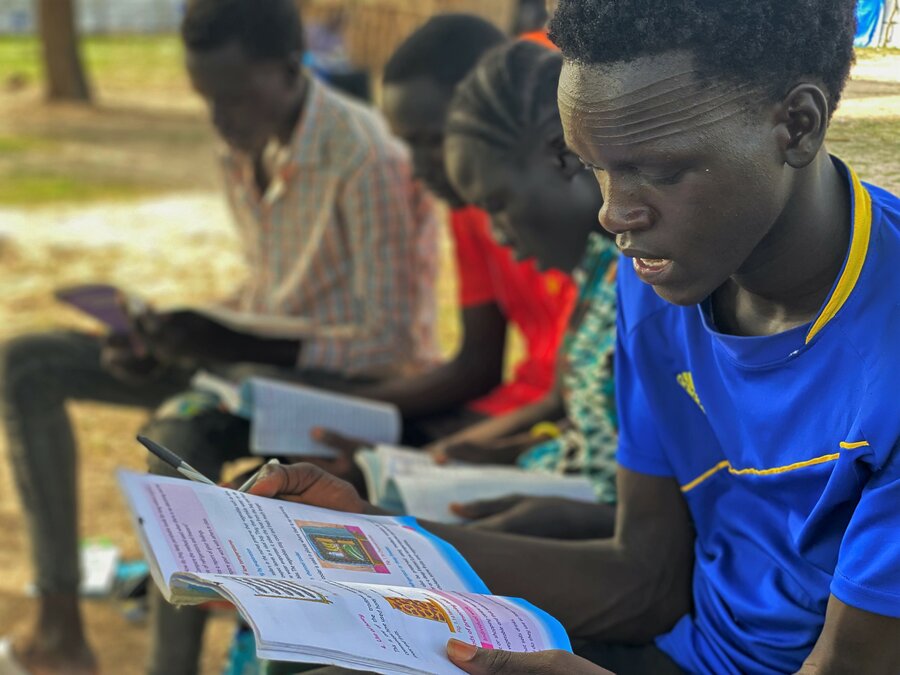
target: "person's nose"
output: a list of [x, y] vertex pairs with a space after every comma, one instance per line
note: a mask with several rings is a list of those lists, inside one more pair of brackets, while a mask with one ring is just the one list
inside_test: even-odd
[[652, 224], [652, 210], [641, 200], [639, 191], [629, 177], [617, 178], [604, 174], [600, 182], [604, 201], [598, 215], [601, 226], [609, 232], [617, 235], [636, 230], [648, 229]]

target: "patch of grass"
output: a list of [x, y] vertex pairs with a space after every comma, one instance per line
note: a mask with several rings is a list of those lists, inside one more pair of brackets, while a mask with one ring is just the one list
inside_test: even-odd
[[37, 149], [47, 145], [48, 141], [42, 138], [23, 135], [15, 136], [0, 136], [0, 154], [9, 155], [22, 153]]
[[0, 36], [0, 86], [2, 86], [13, 76], [22, 77], [30, 82], [39, 80], [42, 74], [40, 44], [36, 39], [30, 36]]
[[0, 204], [16, 206], [36, 206], [56, 202], [65, 202], [80, 203], [102, 200], [120, 200], [131, 199], [153, 193], [153, 188], [146, 185], [105, 177], [101, 177], [71, 173], [64, 174], [36, 171], [23, 170], [4, 176], [0, 184]]
[[[189, 91], [189, 84], [183, 65], [182, 49], [177, 34], [159, 35], [88, 36], [81, 40], [81, 53], [91, 82], [102, 90], [134, 89], [167, 91], [178, 90]], [[43, 70], [39, 40], [33, 36], [0, 36], [0, 85], [15, 77], [23, 77], [28, 83], [41, 81]]]
[[839, 115], [832, 123], [827, 139], [828, 150], [850, 164], [857, 172], [862, 180], [876, 184], [895, 193], [900, 192], [900, 156], [897, 152], [897, 130], [900, 125], [900, 116], [892, 117], [842, 119]]

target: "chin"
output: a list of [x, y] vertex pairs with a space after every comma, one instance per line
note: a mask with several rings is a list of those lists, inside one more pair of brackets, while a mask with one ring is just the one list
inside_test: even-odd
[[667, 302], [674, 305], [686, 307], [696, 305], [702, 302], [710, 295], [710, 291], [695, 288], [654, 285], [653, 288], [657, 295]]

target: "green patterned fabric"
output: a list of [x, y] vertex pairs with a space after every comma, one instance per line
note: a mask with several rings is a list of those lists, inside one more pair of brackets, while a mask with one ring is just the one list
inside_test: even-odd
[[599, 502], [616, 502], [615, 474], [618, 437], [613, 374], [613, 359], [616, 337], [616, 294], [615, 281], [618, 252], [614, 243], [597, 232], [589, 238], [586, 254], [574, 276], [579, 288], [579, 297], [562, 347], [561, 372], [566, 413], [571, 425], [560, 437], [537, 445], [519, 458], [519, 465], [528, 470], [540, 470], [566, 474], [584, 474], [593, 481]]

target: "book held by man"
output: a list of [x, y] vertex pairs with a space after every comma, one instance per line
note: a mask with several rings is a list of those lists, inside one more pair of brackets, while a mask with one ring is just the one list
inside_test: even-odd
[[417, 517], [437, 522], [456, 523], [463, 521], [450, 511], [450, 504], [498, 498], [513, 495], [541, 497], [561, 497], [589, 502], [597, 500], [592, 482], [583, 476], [569, 476], [540, 471], [528, 471], [512, 466], [457, 464], [437, 465], [427, 452], [386, 445], [378, 445], [373, 448], [358, 451], [354, 459], [364, 475], [369, 500], [375, 505], [394, 512], [411, 514]]
[[445, 643], [452, 637], [485, 647], [519, 652], [571, 648], [560, 623], [524, 600], [489, 595], [487, 587], [455, 549], [419, 526], [415, 519], [343, 513], [286, 501], [261, 498], [224, 488], [169, 478], [122, 471], [118, 477], [135, 521], [153, 577], [169, 602], [195, 604], [221, 595], [233, 602], [254, 630], [259, 656], [266, 659], [336, 665], [385, 673], [460, 673], [445, 657]]
[[396, 443], [400, 439], [402, 423], [399, 410], [393, 405], [311, 387], [297, 383], [260, 377], [250, 377], [238, 383], [201, 370], [192, 379], [192, 387], [215, 394], [225, 409], [234, 414], [251, 420], [250, 449], [253, 454], [267, 456], [273, 455], [333, 458], [338, 454], [335, 450], [314, 440], [310, 434], [314, 427], [326, 428], [367, 443]]

